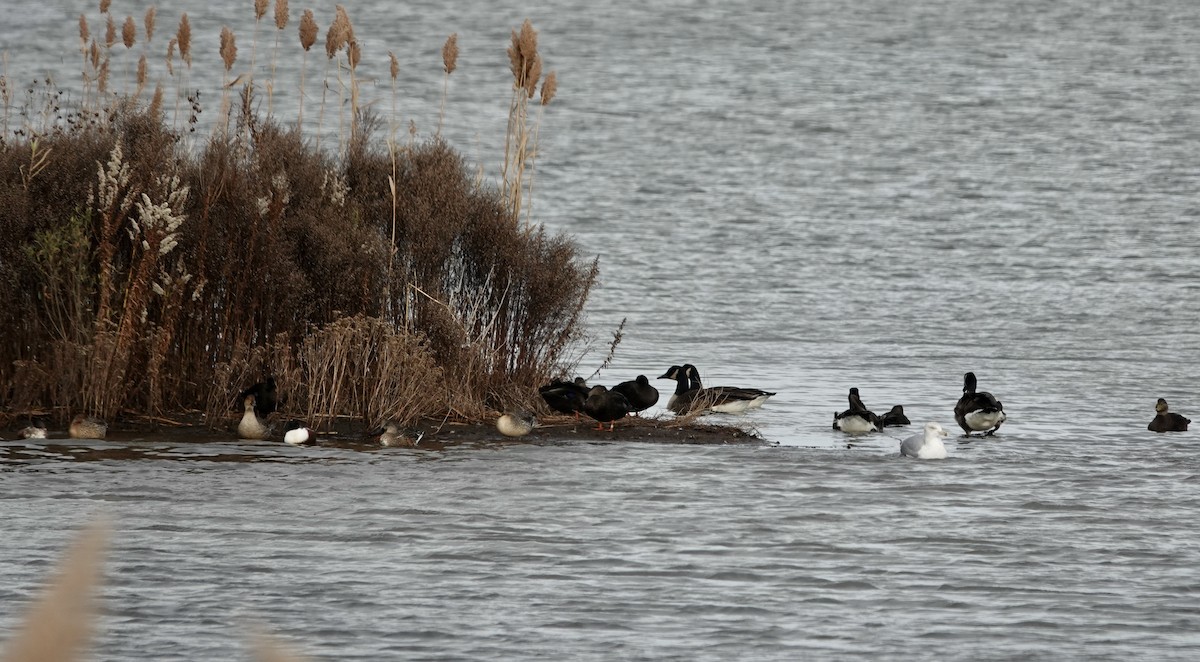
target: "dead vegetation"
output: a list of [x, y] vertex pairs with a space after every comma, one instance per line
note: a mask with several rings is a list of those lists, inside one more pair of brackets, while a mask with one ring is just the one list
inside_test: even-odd
[[[41, 81], [23, 100], [13, 97], [11, 82], [0, 79], [4, 124], [0, 140], [0, 244], [10, 248], [0, 262], [0, 399], [7, 413], [49, 412], [60, 422], [81, 411], [109, 419], [128, 413], [155, 416], [203, 410], [215, 426], [233, 414], [233, 395], [265, 375], [276, 375], [283, 397], [282, 414], [322, 426], [338, 418], [409, 421], [428, 416], [479, 417], [529, 393], [563, 363], [581, 331], [581, 311], [597, 274], [597, 263], [581, 259], [572, 240], [528, 223], [528, 180], [537, 145], [525, 102], [533, 95], [541, 65], [529, 24], [514, 34], [514, 93], [525, 100], [510, 107], [510, 147], [498, 187], [479, 182], [461, 156], [438, 136], [399, 144], [394, 138], [399, 121], [380, 119], [367, 110], [354, 72], [363, 53], [345, 7], [337, 6], [328, 25], [326, 89], [347, 101], [323, 99], [315, 123], [338, 122], [340, 140], [333, 149], [307, 137], [302, 105], [294, 121], [255, 112], [277, 86], [240, 70], [257, 57], [257, 31], [241, 56], [232, 29], [222, 28], [220, 62], [192, 62], [190, 22], [183, 13], [161, 60], [144, 58], [163, 44], [153, 41], [156, 11], [147, 11], [142, 34], [131, 16], [118, 25], [103, 7], [104, 35], [92, 35], [86, 14], [79, 17], [82, 102], [67, 108], [54, 81]], [[195, 135], [202, 91], [189, 87], [191, 66], [222, 67], [221, 117], [208, 137]], [[305, 59], [318, 31], [312, 12], [305, 10], [291, 56]], [[457, 65], [458, 36], [450, 37], [442, 55], [447, 77]], [[276, 29], [287, 26], [287, 3], [276, 3]], [[290, 54], [277, 37], [270, 61]], [[544, 103], [555, 94], [552, 77], [543, 87]], [[255, 3], [256, 30], [266, 3]], [[128, 64], [129, 80], [113, 80]], [[397, 58], [388, 52], [394, 82]]]

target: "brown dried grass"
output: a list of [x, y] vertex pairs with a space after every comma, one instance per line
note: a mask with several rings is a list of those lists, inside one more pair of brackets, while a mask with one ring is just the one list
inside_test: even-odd
[[458, 37], [457, 33], [453, 33], [447, 38], [442, 49], [442, 54], [444, 70], [447, 75], [453, 73], [457, 66], [457, 61], [459, 54], [458, 42]]
[[181, 17], [176, 36], [177, 43], [181, 58], [190, 69], [192, 63], [191, 52], [191, 44], [192, 34], [189, 17], [185, 11]]
[[[163, 89], [158, 84], [145, 112], [127, 99], [113, 100], [82, 129], [43, 137], [44, 170], [18, 187], [0, 177], [0, 238], [15, 246], [30, 246], [39, 232], [54, 231], [64, 241], [65, 219], [85, 217], [87, 243], [49, 270], [25, 252], [0, 264], [0, 388], [11, 407], [80, 411], [112, 417], [122, 412], [210, 411], [215, 425], [229, 412], [228, 396], [270, 371], [293, 393], [292, 412], [326, 422], [347, 416], [363, 422], [428, 414], [477, 417], [541, 383], [579, 335], [579, 316], [596, 273], [596, 263], [581, 262], [570, 240], [519, 228], [500, 191], [482, 185], [459, 155], [439, 140], [380, 151], [369, 137], [379, 121], [359, 109], [354, 71], [360, 57], [347, 11], [340, 5], [329, 38], [338, 50], [346, 47], [355, 124], [343, 156], [335, 160], [306, 142], [300, 132], [253, 116], [251, 88], [243, 89], [236, 119], [246, 129], [189, 152], [162, 119]], [[145, 237], [132, 227], [143, 220], [135, 202], [158, 193], [155, 176], [174, 169], [192, 193], [180, 206], [186, 217], [170, 259], [150, 259], [140, 241], [156, 245], [165, 237]], [[87, 193], [119, 144], [129, 177], [103, 199]], [[175, 48], [190, 66], [191, 25], [185, 13], [167, 48], [167, 71], [172, 73]], [[6, 151], [0, 143], [0, 167], [28, 173], [29, 147]], [[105, 92], [110, 58], [94, 39], [86, 53]], [[306, 53], [318, 36], [311, 10], [300, 21], [300, 42]], [[224, 29], [221, 54], [227, 76], [237, 58], [232, 33]], [[456, 34], [444, 47], [443, 68], [447, 75], [458, 66]], [[400, 372], [392, 376], [373, 373], [381, 355]], [[146, 56], [138, 60], [138, 90], [150, 81]], [[389, 51], [390, 76], [399, 77], [399, 59]], [[550, 75], [541, 90], [546, 103], [555, 91]]]
[[136, 22], [132, 16], [127, 16], [122, 27], [122, 39], [123, 43], [127, 49], [132, 48], [136, 41]]
[[289, 5], [288, 0], [276, 0], [274, 6], [274, 11], [273, 15], [276, 28], [281, 31], [285, 29], [289, 19]]
[[85, 14], [81, 13], [79, 17], [79, 28], [80, 46], [81, 52], [86, 54], [87, 51], [90, 34], [88, 23]]
[[299, 38], [301, 46], [305, 52], [309, 51], [316, 40], [319, 32], [319, 28], [315, 20], [313, 12], [309, 9], [304, 9], [299, 27]]
[[237, 58], [237, 52], [236, 39], [232, 30], [228, 26], [223, 26], [220, 35], [220, 47], [219, 52], [223, 62], [226, 72], [230, 71], [235, 63]]
[[157, 10], [155, 6], [151, 5], [146, 11], [144, 17], [144, 25], [147, 44], [151, 42], [155, 31]]

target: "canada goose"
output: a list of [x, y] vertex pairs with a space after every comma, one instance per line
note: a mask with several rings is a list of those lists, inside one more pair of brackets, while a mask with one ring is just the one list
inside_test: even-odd
[[748, 409], [760, 408], [775, 393], [755, 388], [723, 386], [709, 387], [704, 387], [697, 368], [691, 364], [686, 364], [682, 367], [689, 375], [691, 386], [702, 390], [707, 398], [712, 400], [715, 404], [710, 408], [714, 411], [729, 413], [740, 413]]
[[69, 435], [71, 438], [84, 439], [105, 439], [107, 430], [107, 423], [100, 419], [93, 417], [89, 417], [82, 414], [78, 414], [72, 420], [69, 426]]
[[615, 421], [626, 416], [630, 410], [629, 402], [622, 394], [612, 391], [601, 385], [591, 387], [583, 408], [584, 413], [598, 422], [597, 430], [603, 430], [603, 423], [609, 423], [609, 431], [613, 431]]
[[1157, 414], [1148, 426], [1148, 430], [1161, 433], [1168, 432], [1186, 431], [1191, 420], [1177, 413], [1172, 413], [1168, 411], [1168, 403], [1164, 398], [1158, 398], [1155, 408]]
[[686, 414], [691, 408], [691, 403], [699, 389], [691, 387], [690, 375], [682, 366], [673, 365], [658, 379], [674, 379], [677, 383], [676, 388], [668, 400], [667, 408], [677, 414]]
[[574, 414], [577, 418], [588, 395], [588, 388], [585, 380], [581, 377], [576, 377], [574, 381], [556, 380], [539, 388], [539, 394], [551, 409], [557, 412], [570, 415]]
[[990, 392], [976, 391], [977, 381], [974, 372], [966, 372], [964, 376], [963, 394], [956, 404], [954, 411], [955, 420], [969, 437], [972, 432], [986, 431], [984, 435], [993, 435], [1007, 418], [1002, 405]]
[[649, 383], [648, 378], [644, 375], [638, 375], [635, 380], [622, 382], [614, 386], [611, 390], [624, 395], [630, 406], [630, 413], [640, 412], [656, 404], [659, 398], [659, 391]]
[[947, 457], [947, 452], [941, 438], [948, 436], [948, 432], [937, 422], [927, 422], [924, 427], [923, 432], [915, 434], [903, 440], [900, 450], [902, 456], [907, 456], [919, 459], [943, 459]]
[[868, 410], [861, 401], [857, 387], [851, 387], [848, 397], [849, 408], [841, 413], [835, 413], [833, 423], [833, 429], [837, 429], [850, 434], [862, 434], [875, 431], [881, 431], [883, 427], [879, 416]]
[[496, 428], [502, 435], [510, 437], [520, 437], [529, 434], [537, 424], [536, 416], [532, 412], [521, 410], [523, 411], [509, 412], [504, 414], [499, 417], [496, 422]]
[[698, 371], [693, 364], [685, 364], [681, 366], [672, 366], [659, 379], [675, 379], [677, 383], [676, 390], [668, 401], [668, 408], [678, 415], [713, 412], [726, 413], [740, 413], [759, 406], [775, 393], [755, 389], [723, 386], [719, 387], [703, 387]]
[[905, 415], [902, 405], [895, 405], [887, 412], [881, 416], [881, 422], [883, 427], [896, 426], [903, 426], [908, 425], [912, 422]]
[[253, 394], [243, 397], [243, 416], [238, 425], [237, 432], [240, 439], [251, 440], [264, 440], [269, 436], [271, 429], [259, 416], [256, 411], [256, 398]]

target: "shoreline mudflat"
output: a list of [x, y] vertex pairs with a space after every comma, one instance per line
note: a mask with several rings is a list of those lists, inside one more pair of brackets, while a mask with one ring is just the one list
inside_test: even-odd
[[[565, 416], [542, 417], [537, 427], [528, 435], [514, 438], [501, 435], [492, 420], [479, 421], [430, 419], [411, 425], [411, 431], [422, 435], [417, 448], [436, 449], [459, 445], [500, 443], [509, 444], [584, 441], [677, 444], [760, 444], [769, 443], [749, 427], [665, 418], [630, 417], [617, 421], [614, 431], [597, 430], [593, 421]], [[195, 415], [164, 418], [133, 418], [119, 420], [110, 426], [106, 441], [194, 443], [233, 442], [282, 445], [284, 419], [274, 421], [275, 429], [270, 439], [260, 442], [237, 439], [235, 418], [213, 427], [206, 424]], [[366, 450], [380, 447], [378, 440], [367, 435], [361, 426], [338, 421], [333, 430], [318, 432], [316, 447], [325, 446]], [[0, 440], [21, 441], [19, 430], [25, 426], [14, 421], [0, 429]], [[53, 425], [48, 428], [48, 438], [26, 440], [35, 443], [68, 440], [67, 430]]]

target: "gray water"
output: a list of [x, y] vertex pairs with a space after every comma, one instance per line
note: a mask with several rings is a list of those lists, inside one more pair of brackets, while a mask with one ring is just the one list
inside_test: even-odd
[[[761, 411], [721, 420], [755, 427], [770, 444], [686, 447], [615, 442], [453, 447], [442, 451], [297, 449], [245, 443], [181, 444], [166, 440], [0, 444], [0, 489], [6, 534], [0, 542], [0, 633], [12, 626], [78, 525], [103, 512], [114, 520], [98, 659], [246, 659], [246, 633], [257, 624], [322, 659], [1195, 659], [1200, 653], [1200, 526], [1195, 432], [1157, 436], [1145, 430], [1159, 396], [1193, 419], [1197, 414], [1200, 211], [1200, 8], [1189, 2], [964, 2], [636, 3], [349, 3], [385, 106], [391, 103], [385, 51], [395, 49], [404, 64], [399, 114], [427, 133], [437, 124], [443, 38], [458, 31], [463, 55], [451, 79], [443, 134], [491, 177], [497, 172], [508, 96], [507, 32], [531, 17], [561, 90], [543, 117], [533, 216], [601, 258], [602, 280], [588, 306], [591, 344], [579, 348], [582, 374], [596, 369], [620, 320], [627, 321], [614, 364], [594, 379], [609, 383], [691, 361], [707, 381], [779, 391]], [[852, 440], [828, 429], [852, 385], [876, 411], [901, 402], [916, 425], [934, 419], [947, 427], [967, 369], [1004, 402], [1010, 418], [993, 440], [951, 440], [945, 462], [914, 462], [897, 457], [899, 431]], [[88, 7], [52, 1], [31, 6], [0, 33], [13, 70], [74, 77], [75, 17]], [[247, 35], [250, 4], [218, 0], [187, 10], [211, 49], [205, 73], [214, 73], [217, 26], [224, 22]], [[179, 9], [160, 10], [160, 35], [171, 31]], [[293, 103], [282, 89], [275, 102], [283, 115]]]

